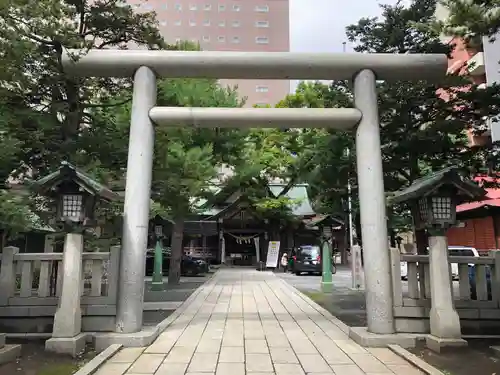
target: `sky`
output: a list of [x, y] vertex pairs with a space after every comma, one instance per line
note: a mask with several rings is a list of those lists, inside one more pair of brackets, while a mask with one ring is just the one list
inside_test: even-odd
[[[346, 42], [346, 52], [352, 52], [352, 45], [346, 40], [345, 30], [346, 26], [357, 23], [358, 20], [365, 17], [375, 17], [381, 14], [381, 10], [379, 4], [395, 4], [398, 0], [290, 0], [290, 48], [291, 52], [343, 52], [343, 42]], [[290, 91], [294, 92], [299, 81], [291, 81]]]
[[[380, 9], [379, 4], [394, 4], [397, 0], [290, 0], [290, 39], [292, 52], [342, 52], [343, 48], [342, 42], [347, 41], [345, 35], [345, 27], [356, 22], [361, 18], [366, 17], [373, 17], [380, 14]], [[347, 50], [348, 51], [352, 50], [347, 42]]]

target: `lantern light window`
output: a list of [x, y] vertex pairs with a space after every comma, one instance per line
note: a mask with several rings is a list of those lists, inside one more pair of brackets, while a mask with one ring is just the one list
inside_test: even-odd
[[63, 217], [78, 221], [81, 217], [83, 204], [83, 196], [79, 194], [72, 194], [68, 195], [63, 195]]

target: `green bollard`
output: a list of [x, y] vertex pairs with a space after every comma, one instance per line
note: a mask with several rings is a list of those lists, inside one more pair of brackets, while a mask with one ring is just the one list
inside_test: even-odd
[[333, 287], [332, 274], [331, 257], [331, 253], [329, 243], [325, 240], [322, 246], [322, 255], [321, 259], [322, 263], [322, 271], [321, 290], [326, 293], [332, 291]]
[[162, 267], [163, 263], [163, 251], [159, 238], [156, 243], [154, 257], [154, 268], [152, 280], [151, 291], [160, 291], [164, 290], [163, 277], [163, 271]]

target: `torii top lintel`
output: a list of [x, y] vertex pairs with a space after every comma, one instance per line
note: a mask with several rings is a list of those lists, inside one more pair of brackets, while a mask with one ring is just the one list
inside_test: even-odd
[[152, 69], [158, 77], [173, 78], [257, 79], [309, 80], [350, 80], [360, 71], [367, 69], [372, 70], [379, 80], [395, 81], [400, 80], [408, 81], [417, 80], [439, 81], [445, 76], [448, 62], [445, 54], [375, 54], [353, 53], [305, 53], [283, 52], [248, 52], [137, 50], [102, 50], [92, 49], [87, 52], [75, 50], [65, 51], [62, 57], [62, 63], [67, 73], [78, 76], [111, 77], [131, 77], [139, 67], [146, 66]]

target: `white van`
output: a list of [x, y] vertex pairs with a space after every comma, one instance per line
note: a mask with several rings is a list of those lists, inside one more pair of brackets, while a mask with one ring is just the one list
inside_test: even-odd
[[[461, 256], [478, 257], [480, 256], [476, 248], [471, 247], [459, 246], [449, 246], [448, 248], [449, 256]], [[456, 263], [452, 263], [451, 266], [451, 271], [453, 280], [458, 280], [459, 276], [458, 264]], [[473, 266], [473, 263], [468, 265]]]
[[[461, 246], [449, 246], [448, 248], [449, 256], [464, 256], [479, 257], [479, 254], [476, 248], [471, 247]], [[400, 266], [401, 274], [401, 279], [406, 280], [408, 275], [407, 262], [401, 262]], [[451, 268], [452, 278], [457, 281], [459, 277], [458, 264], [456, 263], [451, 263]], [[469, 264], [472, 265], [474, 264]]]

